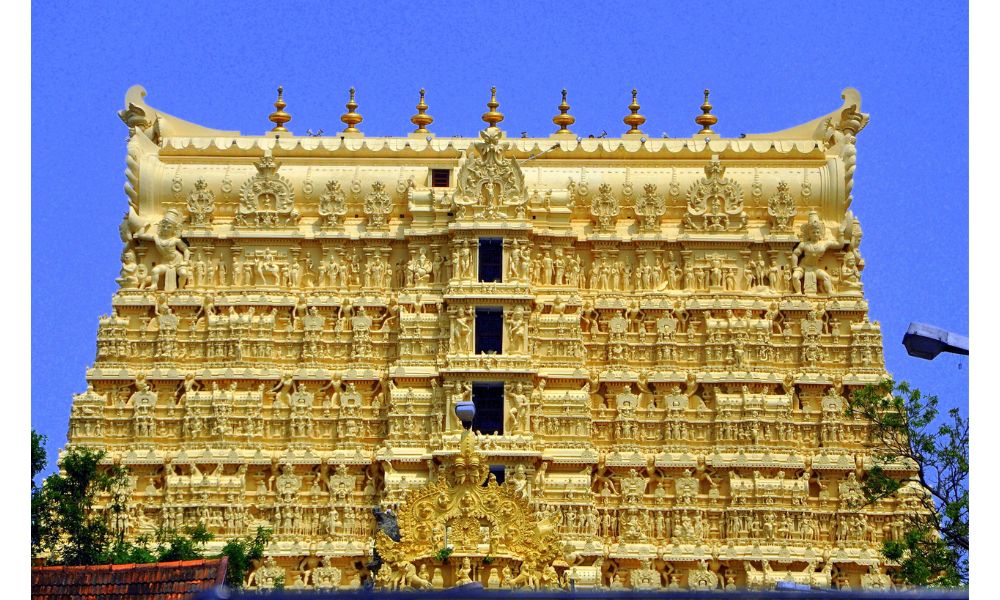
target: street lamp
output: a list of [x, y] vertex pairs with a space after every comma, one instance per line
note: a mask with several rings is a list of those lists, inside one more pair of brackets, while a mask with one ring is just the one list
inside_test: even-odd
[[911, 322], [902, 342], [910, 355], [932, 361], [940, 352], [948, 352], [963, 355], [969, 355], [969, 341], [967, 337], [927, 324]]
[[456, 416], [457, 416], [466, 430], [470, 429], [476, 412], [475, 404], [470, 400], [463, 400], [456, 403], [454, 408]]

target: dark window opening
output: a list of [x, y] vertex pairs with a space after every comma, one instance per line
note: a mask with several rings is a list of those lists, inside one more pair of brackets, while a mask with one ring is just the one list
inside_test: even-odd
[[490, 473], [494, 475], [498, 484], [503, 484], [505, 480], [505, 465], [490, 465]]
[[496, 432], [500, 434], [504, 434], [504, 382], [474, 382], [472, 392], [473, 401], [476, 410], [472, 425], [472, 429], [478, 433], [490, 435]]
[[479, 263], [478, 273], [480, 282], [501, 282], [503, 270], [503, 238], [480, 238], [479, 242], [478, 259]]
[[502, 354], [503, 324], [503, 307], [477, 307], [475, 325], [475, 353], [480, 354], [491, 353]]
[[432, 187], [438, 188], [439, 187], [450, 187], [450, 181], [451, 169], [431, 169], [431, 181]]

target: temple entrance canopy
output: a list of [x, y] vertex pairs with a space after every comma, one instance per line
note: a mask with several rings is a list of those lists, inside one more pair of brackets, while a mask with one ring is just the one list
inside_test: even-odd
[[[401, 542], [395, 542], [381, 530], [376, 536], [376, 550], [393, 572], [392, 576], [379, 574], [385, 588], [391, 582], [422, 588], [422, 581], [411, 581], [406, 575], [407, 571], [415, 572], [414, 562], [434, 560], [443, 549], [451, 548], [450, 561], [456, 570], [453, 584], [461, 584], [469, 577], [470, 559], [489, 558], [490, 562], [504, 561], [504, 587], [539, 586], [549, 579], [557, 583], [553, 562], [561, 562], [563, 545], [555, 531], [558, 524], [549, 516], [538, 520], [527, 501], [511, 482], [498, 485], [486, 459], [476, 451], [475, 434], [467, 431], [462, 436], [459, 453], [440, 471], [436, 480], [407, 494], [398, 514]], [[515, 562], [520, 568], [520, 574], [513, 578], [509, 570]]]

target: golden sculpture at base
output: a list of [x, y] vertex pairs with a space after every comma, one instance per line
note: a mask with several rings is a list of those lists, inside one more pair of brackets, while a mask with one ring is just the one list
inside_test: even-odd
[[[487, 457], [477, 453], [473, 436], [463, 434], [459, 452], [433, 482], [409, 491], [400, 507], [398, 524], [404, 538], [398, 543], [392, 541], [383, 530], [376, 533], [375, 545], [381, 558], [388, 564], [385, 587], [393, 589], [433, 587], [428, 578], [417, 576], [413, 561], [433, 559], [442, 548], [452, 548], [451, 558], [462, 561], [456, 575], [443, 578], [459, 584], [472, 556], [481, 559], [489, 556], [489, 564], [480, 568], [491, 572], [488, 578], [496, 576], [500, 587], [562, 587], [557, 577], [548, 577], [552, 563], [563, 558], [563, 547], [555, 528], [557, 524], [550, 515], [537, 519], [521, 490], [510, 484], [498, 485], [495, 476], [490, 472]], [[520, 573], [512, 575], [508, 561], [517, 562]]]
[[[879, 463], [864, 421], [845, 416], [846, 396], [885, 375], [879, 324], [870, 321], [862, 285], [861, 226], [851, 211], [856, 136], [868, 122], [855, 89], [845, 89], [843, 106], [808, 123], [774, 133], [722, 139], [707, 91], [692, 97], [693, 138], [653, 138], [642, 132], [637, 92], [622, 95], [625, 129], [620, 137], [584, 137], [563, 92], [550, 137], [507, 138], [497, 90], [492, 90], [477, 138], [438, 138], [424, 91], [406, 137], [368, 138], [361, 129], [364, 93], [348, 92], [344, 131], [333, 136], [295, 136], [295, 90], [281, 90], [273, 110], [262, 100], [261, 136], [207, 129], [152, 108], [139, 86], [130, 89], [120, 116], [129, 128], [120, 275], [110, 314], [99, 319], [96, 360], [71, 408], [69, 444], [99, 448], [130, 472], [130, 486], [112, 492], [130, 508], [114, 525], [129, 538], [202, 522], [215, 534], [210, 550], [265, 525], [276, 535], [246, 583], [257, 588], [447, 587], [475, 581], [489, 588], [531, 587], [728, 589], [793, 581], [821, 586], [884, 589], [893, 584], [880, 544], [900, 537], [919, 488], [868, 505], [861, 490], [865, 470]], [[403, 539], [394, 543], [377, 530], [374, 509], [396, 513]], [[477, 411], [467, 435], [455, 411], [472, 401]], [[891, 476], [907, 477], [913, 464], [883, 464]], [[385, 563], [371, 571], [375, 548]]]

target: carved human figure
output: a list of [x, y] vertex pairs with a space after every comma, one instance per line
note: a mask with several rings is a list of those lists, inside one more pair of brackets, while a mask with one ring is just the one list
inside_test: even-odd
[[821, 260], [827, 251], [843, 247], [844, 243], [841, 232], [837, 229], [837, 239], [825, 239], [826, 228], [815, 211], [809, 211], [807, 222], [802, 224], [800, 231], [800, 242], [792, 252], [791, 259], [793, 269], [792, 274], [792, 284], [795, 294], [808, 293], [833, 293], [834, 289], [831, 276], [820, 266]]
[[464, 585], [472, 583], [471, 574], [471, 562], [469, 557], [463, 557], [461, 565], [457, 570], [456, 575], [456, 580], [455, 585], [458, 586]]
[[453, 316], [452, 323], [451, 346], [452, 352], [459, 353], [467, 353], [471, 352], [471, 342], [473, 327], [474, 311], [473, 307], [464, 308], [458, 307]]
[[157, 225], [154, 233], [150, 234], [137, 233], [134, 237], [152, 241], [157, 253], [158, 259], [155, 263], [151, 273], [153, 287], [169, 292], [186, 287], [190, 274], [190, 250], [185, 242], [181, 238], [178, 231], [182, 220], [176, 209], [169, 209]]
[[522, 382], [517, 382], [510, 396], [510, 404], [509, 413], [512, 431], [515, 433], [521, 433], [526, 430], [528, 403], [528, 398], [524, 391], [524, 387]]
[[526, 352], [527, 348], [527, 318], [526, 320], [523, 306], [519, 305], [511, 311], [510, 315], [507, 319], [509, 352], [514, 353]]
[[140, 280], [138, 270], [139, 266], [136, 261], [135, 251], [127, 250], [122, 255], [122, 264], [119, 277], [116, 280], [121, 289], [133, 289], [140, 288]]

